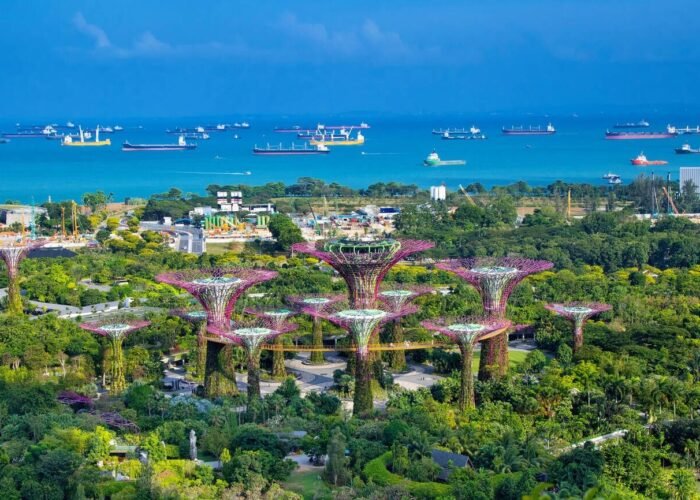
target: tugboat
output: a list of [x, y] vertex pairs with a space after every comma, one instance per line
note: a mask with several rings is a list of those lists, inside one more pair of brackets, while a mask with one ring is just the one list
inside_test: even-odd
[[196, 149], [197, 145], [196, 143], [187, 143], [184, 136], [180, 135], [177, 144], [132, 144], [127, 141], [122, 144], [122, 151], [173, 151], [192, 150]]
[[619, 175], [611, 173], [608, 173], [604, 175], [603, 174], [602, 178], [608, 180], [608, 184], [615, 185], [621, 184], [623, 182], [622, 181]]
[[466, 165], [466, 161], [462, 160], [441, 160], [439, 156], [434, 149], [433, 152], [429, 154], [423, 162], [424, 166], [429, 167], [452, 166]]
[[527, 129], [522, 126], [517, 127], [513, 126], [509, 128], [503, 127], [502, 132], [503, 135], [552, 135], [556, 133], [556, 130], [550, 122], [544, 129], [540, 126], [529, 126]]
[[676, 148], [675, 151], [676, 154], [700, 154], [700, 148], [691, 148], [690, 144], [685, 144], [680, 147], [681, 148]]
[[630, 160], [631, 164], [637, 166], [646, 166], [663, 165], [667, 165], [669, 161], [659, 160], [648, 160], [642, 151], [636, 158]]
[[327, 154], [331, 151], [323, 144], [319, 144], [314, 147], [311, 147], [306, 143], [301, 146], [297, 146], [293, 142], [290, 147], [285, 147], [281, 143], [278, 145], [273, 145], [267, 144], [265, 148], [262, 148], [255, 145], [252, 152], [257, 155], [279, 156], [292, 155], [310, 155]]

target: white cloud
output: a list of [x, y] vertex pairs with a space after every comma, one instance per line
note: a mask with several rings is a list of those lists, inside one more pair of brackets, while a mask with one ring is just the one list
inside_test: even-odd
[[88, 23], [82, 13], [78, 11], [73, 18], [73, 24], [80, 32], [85, 34], [94, 39], [96, 49], [106, 49], [111, 47], [112, 45], [105, 31], [98, 26]]

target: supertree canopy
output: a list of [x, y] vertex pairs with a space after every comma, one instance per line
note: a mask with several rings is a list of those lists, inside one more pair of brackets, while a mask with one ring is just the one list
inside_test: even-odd
[[208, 326], [208, 331], [212, 334], [242, 347], [246, 353], [248, 374], [248, 399], [249, 403], [261, 397], [260, 388], [260, 346], [266, 341], [295, 329], [296, 325], [289, 323], [282, 323], [278, 329], [274, 329], [261, 325], [247, 326], [231, 329], [214, 325]]
[[227, 326], [237, 301], [247, 289], [259, 283], [270, 280], [278, 275], [275, 271], [240, 268], [213, 268], [211, 269], [187, 270], [160, 274], [156, 277], [157, 281], [185, 289], [199, 301], [207, 313], [209, 325]]
[[[245, 312], [258, 318], [272, 329], [277, 330], [282, 328], [288, 318], [297, 312], [287, 308], [267, 309], [246, 308]], [[286, 370], [284, 362], [284, 352], [281, 348], [273, 351], [272, 376], [277, 379], [286, 377]], [[283, 337], [278, 335], [275, 339], [275, 344], [283, 346]]]
[[[157, 280], [186, 290], [200, 302], [207, 314], [207, 325], [212, 325], [227, 329], [237, 301], [247, 289], [259, 283], [273, 279], [278, 274], [273, 271], [231, 267], [170, 272], [157, 275]], [[207, 341], [204, 377], [204, 392], [207, 397], [214, 397], [237, 394], [234, 371], [230, 369], [233, 354], [231, 347], [221, 343]]]
[[585, 322], [590, 318], [608, 310], [613, 309], [611, 305], [600, 303], [583, 303], [576, 302], [564, 304], [556, 303], [546, 304], [545, 308], [561, 316], [573, 321], [574, 326], [573, 339], [573, 348], [574, 352], [578, 351], [583, 345], [583, 330]]
[[432, 248], [434, 244], [426, 241], [389, 239], [371, 240], [336, 239], [320, 243], [307, 242], [294, 244], [292, 248], [295, 252], [305, 253], [324, 261], [336, 270], [346, 282], [349, 290], [349, 297], [351, 308], [370, 308], [375, 306], [380, 285], [387, 272], [398, 262], [412, 254]]
[[19, 315], [23, 313], [23, 309], [20, 291], [19, 280], [19, 266], [21, 262], [28, 254], [32, 250], [45, 244], [47, 242], [39, 240], [2, 238], [0, 241], [0, 256], [7, 266], [8, 279], [7, 296], [8, 300], [7, 313], [12, 314]]
[[355, 355], [355, 386], [353, 411], [355, 415], [362, 416], [369, 414], [373, 409], [373, 399], [371, 382], [370, 341], [373, 333], [377, 327], [400, 316], [414, 313], [417, 309], [412, 306], [403, 306], [400, 311], [391, 312], [377, 308], [367, 309], [349, 309], [341, 308], [325, 311], [323, 317], [347, 330], [351, 334], [356, 348]]
[[126, 336], [135, 331], [143, 328], [149, 325], [149, 321], [127, 318], [105, 318], [99, 321], [83, 323], [79, 326], [86, 330], [109, 339], [112, 351], [112, 356], [110, 370], [110, 376], [111, 380], [110, 391], [113, 394], [120, 394], [126, 387], [126, 383], [124, 373], [124, 360], [122, 348], [123, 341]]
[[[405, 287], [388, 289], [380, 291], [378, 297], [386, 306], [391, 311], [398, 311], [405, 305], [419, 296], [433, 292], [433, 288], [426, 286], [409, 286]], [[389, 367], [395, 371], [402, 371], [406, 369], [406, 358], [404, 350], [392, 350], [387, 353]], [[400, 318], [397, 318], [388, 325], [390, 336], [389, 341], [398, 344], [404, 342], [404, 336]]]
[[[481, 296], [485, 313], [489, 317], [504, 318], [508, 299], [512, 291], [525, 277], [551, 268], [553, 264], [547, 261], [505, 257], [506, 258], [474, 258], [456, 259], [438, 263], [437, 268], [455, 273], [477, 289]], [[508, 370], [507, 331], [482, 343], [482, 349], [480, 361], [479, 374], [480, 379], [488, 379], [494, 376], [503, 376]]]
[[462, 356], [461, 378], [459, 402], [460, 411], [475, 407], [474, 386], [472, 371], [473, 352], [474, 346], [479, 341], [484, 341], [497, 335], [507, 329], [511, 325], [508, 320], [499, 319], [461, 318], [463, 319], [449, 320], [441, 319], [430, 321], [425, 321], [421, 323], [425, 328], [437, 332], [450, 338], [459, 346]]
[[312, 317], [312, 346], [320, 350], [311, 351], [309, 359], [310, 363], [315, 364], [322, 364], [326, 361], [322, 350], [323, 346], [323, 334], [321, 322], [323, 310], [333, 306], [334, 304], [344, 299], [342, 295], [315, 295], [313, 296], [291, 296], [287, 298], [288, 302], [299, 311], [303, 311]]

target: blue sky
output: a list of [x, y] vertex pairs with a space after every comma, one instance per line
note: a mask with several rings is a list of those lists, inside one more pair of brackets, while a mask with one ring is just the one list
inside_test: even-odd
[[407, 114], [528, 111], [544, 113], [599, 111], [609, 109], [700, 109], [700, 49], [693, 19], [700, 16], [697, 0], [622, 0], [376, 1], [327, 2], [239, 1], [125, 0], [117, 2], [4, 0], [0, 20], [0, 95], [4, 96], [0, 119], [34, 117], [158, 117], [177, 116], [367, 112]]

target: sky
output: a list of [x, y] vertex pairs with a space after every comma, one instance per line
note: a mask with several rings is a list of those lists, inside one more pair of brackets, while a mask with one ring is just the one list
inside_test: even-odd
[[559, 113], [593, 113], [613, 109], [700, 110], [700, 45], [692, 18], [700, 16], [698, 0], [501, 0], [497, 1], [443, 0], [436, 2], [405, 0], [354, 0], [349, 2], [190, 0], [121, 0], [117, 2], [65, 0], [3, 0], [0, 16], [0, 120], [31, 118], [232, 116], [363, 113], [408, 114], [518, 112]]

